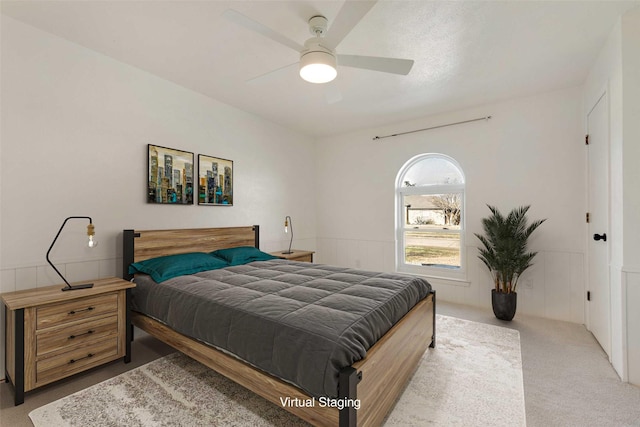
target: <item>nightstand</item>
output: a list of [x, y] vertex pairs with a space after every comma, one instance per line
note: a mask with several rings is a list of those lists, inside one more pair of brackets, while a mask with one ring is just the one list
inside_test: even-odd
[[6, 379], [14, 384], [15, 405], [23, 404], [25, 392], [120, 358], [127, 364], [131, 359], [130, 293], [135, 284], [118, 278], [94, 280], [92, 288], [62, 292], [63, 285], [58, 285], [2, 294], [1, 298], [6, 307]]
[[313, 262], [313, 257], [314, 251], [308, 251], [292, 249], [290, 254], [286, 254], [287, 250], [286, 249], [280, 251], [272, 252], [269, 254], [281, 258], [294, 261]]

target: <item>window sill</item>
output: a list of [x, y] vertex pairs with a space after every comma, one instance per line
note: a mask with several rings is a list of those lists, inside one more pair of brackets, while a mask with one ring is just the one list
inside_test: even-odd
[[471, 282], [467, 280], [454, 278], [449, 278], [434, 276], [424, 275], [420, 275], [427, 279], [427, 281], [433, 285], [442, 285], [453, 286], [466, 287], [470, 287]]
[[468, 279], [449, 277], [437, 276], [439, 275], [426, 274], [422, 272], [408, 271], [404, 271], [398, 270], [399, 273], [408, 274], [424, 278], [433, 285], [445, 285], [449, 286], [470, 287], [471, 283]]

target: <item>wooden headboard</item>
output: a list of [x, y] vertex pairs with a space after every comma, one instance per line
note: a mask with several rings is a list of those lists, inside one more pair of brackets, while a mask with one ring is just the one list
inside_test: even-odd
[[137, 262], [156, 257], [191, 252], [209, 252], [220, 249], [242, 246], [254, 246], [259, 249], [259, 225], [254, 226], [210, 228], [186, 229], [151, 230], [123, 230], [123, 266], [122, 275], [125, 280], [129, 280], [133, 277], [127, 272], [131, 263]]

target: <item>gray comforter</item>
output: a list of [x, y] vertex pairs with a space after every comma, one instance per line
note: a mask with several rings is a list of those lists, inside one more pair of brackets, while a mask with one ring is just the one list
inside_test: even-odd
[[175, 330], [224, 350], [271, 374], [296, 385], [312, 396], [337, 397], [338, 371], [366, 356], [367, 350], [431, 290], [429, 283], [413, 276], [372, 272], [324, 265], [280, 260], [272, 260], [231, 267], [178, 277], [159, 284], [146, 275], [136, 275], [136, 287], [133, 291], [133, 309], [166, 323]]

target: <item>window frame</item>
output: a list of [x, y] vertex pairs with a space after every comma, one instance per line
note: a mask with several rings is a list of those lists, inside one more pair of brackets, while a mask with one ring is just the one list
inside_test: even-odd
[[[462, 169], [456, 160], [446, 155], [437, 153], [426, 153], [415, 156], [404, 164], [397, 175], [395, 193], [396, 215], [395, 221], [396, 235], [396, 270], [400, 272], [415, 274], [438, 278], [461, 280], [466, 280], [467, 270], [466, 266], [467, 252], [465, 241], [465, 218], [466, 214], [465, 201], [466, 178]], [[405, 263], [405, 235], [407, 231], [417, 231], [405, 226], [404, 197], [410, 195], [434, 195], [459, 193], [461, 198], [460, 228], [458, 232], [460, 237], [460, 268], [455, 269], [444, 267], [418, 265]], [[462, 183], [452, 184], [438, 184], [409, 187], [403, 186], [407, 172], [418, 163], [427, 159], [439, 159], [447, 161], [456, 168], [462, 178]], [[430, 229], [423, 232], [446, 232], [450, 234], [451, 230]]]

